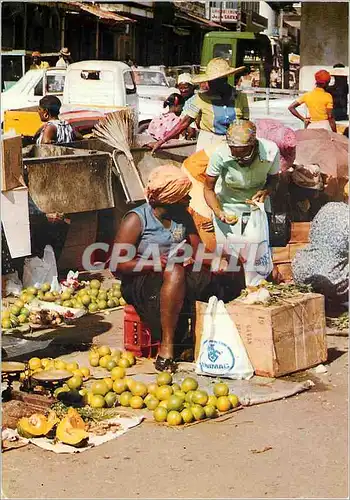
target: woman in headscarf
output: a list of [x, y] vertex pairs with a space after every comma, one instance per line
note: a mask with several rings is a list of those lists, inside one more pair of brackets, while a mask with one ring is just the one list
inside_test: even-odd
[[277, 186], [278, 178], [278, 173], [280, 169], [280, 157], [278, 147], [274, 142], [264, 139], [257, 139], [255, 126], [252, 122], [243, 120], [232, 124], [229, 128], [226, 135], [227, 142], [217, 148], [215, 152], [211, 155], [206, 175], [204, 194], [207, 203], [213, 213], [213, 219], [217, 244], [226, 244], [227, 236], [231, 234], [241, 236], [244, 230], [243, 222], [249, 219], [252, 206], [250, 201], [265, 203], [266, 211], [270, 210], [269, 196], [273, 193]]
[[344, 188], [344, 202], [330, 202], [323, 206], [311, 223], [309, 239], [309, 245], [297, 253], [292, 263], [293, 278], [297, 284], [306, 284], [311, 285], [314, 291], [322, 294], [329, 300], [337, 303], [349, 301], [349, 222], [348, 199], [349, 183], [347, 182]]
[[184, 130], [188, 128], [192, 122], [199, 120], [200, 133], [197, 142], [197, 152], [212, 144], [219, 144], [225, 141], [226, 132], [228, 127], [234, 120], [243, 118], [249, 120], [249, 110], [247, 98], [245, 94], [239, 92], [228, 83], [228, 77], [244, 70], [245, 67], [235, 68], [231, 68], [229, 64], [224, 58], [216, 58], [209, 61], [205, 74], [194, 76], [192, 80], [194, 84], [208, 83], [208, 90], [203, 92], [199, 92], [186, 102], [182, 115], [182, 119], [180, 123], [171, 130], [163, 139], [152, 145], [151, 144], [153, 153], [160, 148], [163, 144], [181, 134]]
[[[238, 295], [241, 288], [238, 282], [235, 287], [231, 275], [221, 276], [213, 276], [209, 267], [213, 261], [204, 260], [200, 271], [196, 272], [192, 267], [200, 241], [192, 220], [187, 210], [191, 183], [186, 175], [175, 166], [165, 165], [152, 170], [146, 189], [147, 202], [127, 213], [121, 224], [116, 239], [116, 244], [136, 248], [136, 254], [126, 262], [119, 262], [116, 271], [122, 278], [122, 293], [128, 303], [134, 306], [141, 319], [148, 325], [152, 333], [152, 338], [161, 339], [161, 347], [154, 366], [159, 371], [169, 370], [173, 371], [177, 368], [174, 360], [176, 356], [175, 347], [181, 315], [189, 311], [196, 300], [208, 300], [212, 294], [224, 299], [232, 299]], [[180, 262], [170, 264], [176, 245], [187, 243], [186, 253], [190, 248], [193, 258], [187, 256]], [[227, 262], [223, 259], [219, 259], [218, 272], [224, 271], [227, 267]]]
[[185, 102], [189, 99], [193, 97], [195, 92], [195, 87], [192, 81], [192, 76], [188, 73], [183, 73], [178, 76], [177, 84], [176, 86], [179, 91]]

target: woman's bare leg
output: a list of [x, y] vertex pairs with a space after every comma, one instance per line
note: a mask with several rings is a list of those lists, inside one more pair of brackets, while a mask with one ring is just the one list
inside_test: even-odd
[[179, 317], [183, 304], [185, 293], [185, 271], [183, 267], [179, 265], [176, 265], [172, 271], [165, 271], [163, 277], [163, 283], [160, 294], [160, 312], [162, 331], [162, 339], [159, 354], [161, 357], [168, 358], [174, 358], [174, 342], [175, 332]]

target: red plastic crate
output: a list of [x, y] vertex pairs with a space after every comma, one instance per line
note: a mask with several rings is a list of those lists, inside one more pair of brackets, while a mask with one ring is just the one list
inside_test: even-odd
[[128, 305], [124, 307], [124, 348], [129, 351], [133, 352], [135, 356], [148, 358], [157, 356], [160, 345], [159, 341], [152, 342], [151, 330], [143, 323], [132, 305]]

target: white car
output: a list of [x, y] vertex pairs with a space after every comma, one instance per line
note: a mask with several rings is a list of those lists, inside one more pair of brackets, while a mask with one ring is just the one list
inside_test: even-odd
[[23, 75], [16, 83], [7, 90], [1, 93], [1, 124], [3, 121], [5, 111], [13, 109], [20, 109], [38, 106], [40, 99], [46, 95], [55, 95], [62, 101], [63, 92], [65, 81], [66, 70], [58, 68], [47, 68], [49, 69], [30, 70]]
[[151, 120], [164, 112], [163, 103], [171, 93], [180, 93], [175, 87], [170, 87], [163, 70], [152, 68], [138, 67], [133, 69], [133, 72], [139, 98], [139, 120], [140, 132], [142, 127], [146, 128]]

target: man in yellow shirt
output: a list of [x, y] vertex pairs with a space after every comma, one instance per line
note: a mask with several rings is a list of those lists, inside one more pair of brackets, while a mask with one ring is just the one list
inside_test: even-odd
[[41, 60], [41, 53], [38, 51], [34, 51], [32, 54], [32, 64], [30, 67], [31, 71], [33, 69], [45, 69], [49, 68], [49, 63]]
[[[295, 101], [288, 108], [291, 113], [305, 123], [305, 128], [323, 128], [336, 133], [336, 124], [333, 115], [333, 96], [325, 90], [329, 83], [331, 78], [331, 76], [327, 70], [320, 70], [315, 75], [316, 85], [315, 89], [302, 95]], [[305, 117], [298, 112], [296, 108], [302, 104], [307, 106], [309, 117]]]

